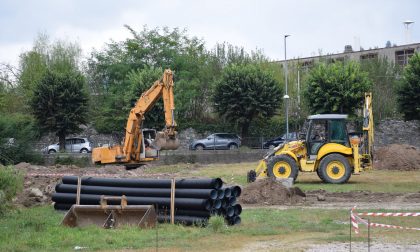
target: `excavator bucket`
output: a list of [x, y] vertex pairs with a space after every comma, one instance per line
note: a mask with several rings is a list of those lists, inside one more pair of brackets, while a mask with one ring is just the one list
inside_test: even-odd
[[[100, 205], [73, 205], [66, 214], [61, 224], [70, 227], [82, 227], [92, 225], [99, 226], [105, 228], [117, 228], [123, 226], [137, 226], [143, 228], [148, 228], [156, 226], [157, 216], [153, 205], [127, 205], [125, 197], [106, 197], [102, 196]], [[109, 205], [105, 202], [109, 199], [117, 199], [117, 198], [121, 199], [121, 205]]]
[[180, 144], [179, 140], [175, 137], [169, 136], [163, 132], [157, 132], [156, 135], [156, 137], [153, 143], [153, 145], [156, 149], [161, 150], [177, 150], [180, 145]]

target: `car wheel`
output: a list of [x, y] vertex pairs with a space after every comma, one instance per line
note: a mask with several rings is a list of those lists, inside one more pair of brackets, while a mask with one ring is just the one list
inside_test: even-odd
[[53, 154], [57, 152], [53, 149], [52, 149], [48, 151], [48, 154]]
[[227, 147], [231, 150], [238, 149], [238, 146], [235, 144], [231, 144]]
[[88, 150], [86, 149], [82, 149], [81, 148], [80, 153], [88, 153]]
[[195, 150], [201, 151], [204, 150], [204, 146], [202, 145], [197, 145], [196, 147], [195, 145]]

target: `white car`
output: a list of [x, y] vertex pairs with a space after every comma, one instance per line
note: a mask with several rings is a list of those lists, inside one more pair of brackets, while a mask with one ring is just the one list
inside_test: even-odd
[[[89, 153], [92, 151], [92, 145], [87, 138], [68, 138], [64, 141], [66, 141], [65, 146], [65, 150], [66, 152]], [[42, 151], [46, 153], [51, 154], [58, 152], [59, 152], [59, 143], [55, 143], [57, 144], [50, 145], [42, 150]]]

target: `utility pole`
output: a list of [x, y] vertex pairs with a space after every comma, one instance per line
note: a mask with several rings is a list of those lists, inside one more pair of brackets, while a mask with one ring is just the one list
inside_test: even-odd
[[289, 98], [288, 93], [288, 80], [287, 61], [287, 51], [286, 42], [286, 38], [290, 36], [291, 35], [286, 34], [285, 36], [284, 34], [284, 48], [285, 60], [284, 64], [285, 68], [285, 94], [283, 98], [284, 98], [286, 107], [286, 142], [288, 141], [289, 137], [289, 132], [288, 113]]

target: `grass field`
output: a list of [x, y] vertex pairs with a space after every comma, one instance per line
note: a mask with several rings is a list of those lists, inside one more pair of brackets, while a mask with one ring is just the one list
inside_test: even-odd
[[[100, 250], [106, 250], [113, 251], [118, 250], [125, 251], [138, 249], [155, 251], [157, 245], [160, 251], [204, 251], [237, 250], [255, 243], [267, 241], [277, 241], [281, 246], [278, 250], [285, 251], [296, 251], [295, 247], [296, 243], [302, 244], [302, 249], [309, 244], [326, 243], [334, 241], [341, 242], [349, 242], [349, 211], [342, 210], [302, 209], [298, 208], [286, 210], [270, 209], [246, 209], [242, 214], [242, 224], [237, 226], [225, 227], [216, 231], [212, 227], [203, 228], [164, 224], [160, 224], [157, 229], [144, 230], [128, 227], [116, 230], [105, 230], [97, 227], [79, 228], [67, 228], [59, 225], [64, 213], [55, 211], [51, 206], [45, 206], [13, 211], [0, 219], [0, 251], [72, 251], [76, 246], [85, 247], [87, 251]], [[373, 240], [377, 242], [381, 241], [405, 243], [419, 242], [419, 231], [408, 231], [381, 229], [374, 229], [372, 233]], [[416, 227], [420, 226], [420, 218], [395, 218], [386, 223], [391, 224], [397, 224]], [[353, 234], [353, 241], [366, 241], [367, 233], [366, 229], [362, 227], [362, 234], [357, 237]]]
[[[360, 191], [358, 190], [377, 192], [420, 192], [420, 172], [416, 171], [405, 171], [373, 170], [360, 173], [360, 175], [352, 176], [348, 183], [340, 185], [325, 184], [321, 182], [316, 173], [300, 173], [295, 184], [303, 190], [314, 190], [321, 189], [332, 192], [337, 192]], [[181, 164], [153, 167], [146, 169], [145, 173], [168, 173], [183, 177], [199, 176], [210, 177], [221, 177], [225, 182], [243, 185], [246, 185], [246, 177], [247, 171], [253, 169], [257, 166], [257, 162], [253, 163], [219, 164], [214, 164], [202, 166], [197, 166], [193, 164]]]

